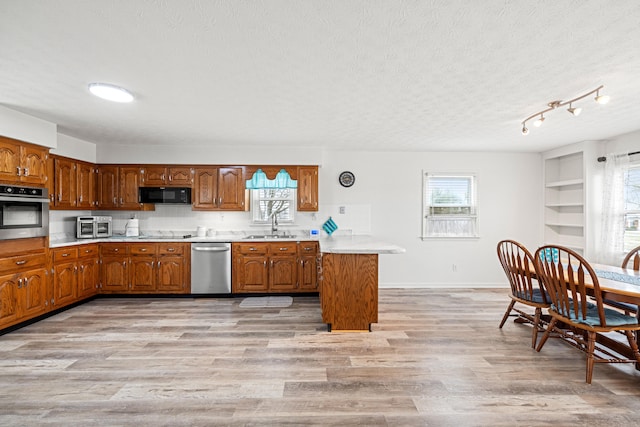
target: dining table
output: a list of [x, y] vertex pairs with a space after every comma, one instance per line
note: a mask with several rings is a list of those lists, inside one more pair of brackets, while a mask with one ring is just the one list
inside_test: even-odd
[[[636, 316], [640, 324], [640, 312], [637, 308], [640, 304], [640, 271], [608, 265], [589, 263], [596, 274], [603, 300], [606, 300], [631, 304], [636, 305]], [[610, 334], [597, 334], [597, 342], [630, 359], [635, 359], [632, 350], [626, 340], [616, 339], [618, 335]], [[640, 331], [635, 331], [636, 341], [640, 343]], [[640, 370], [640, 364], [636, 363], [636, 369]]]

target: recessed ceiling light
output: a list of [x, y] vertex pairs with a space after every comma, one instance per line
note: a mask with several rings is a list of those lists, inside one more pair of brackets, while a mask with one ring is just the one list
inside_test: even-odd
[[88, 86], [90, 92], [95, 95], [103, 99], [115, 102], [125, 103], [132, 102], [134, 98], [133, 94], [125, 89], [115, 85], [104, 83], [90, 83]]

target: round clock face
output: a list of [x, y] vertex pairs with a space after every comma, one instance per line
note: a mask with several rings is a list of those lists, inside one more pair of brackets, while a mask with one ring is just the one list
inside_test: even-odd
[[339, 180], [340, 184], [344, 187], [349, 187], [353, 185], [355, 181], [355, 177], [353, 173], [348, 171], [343, 171], [339, 176]]

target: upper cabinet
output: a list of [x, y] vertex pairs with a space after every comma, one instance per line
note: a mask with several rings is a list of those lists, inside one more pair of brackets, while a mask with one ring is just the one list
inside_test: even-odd
[[161, 186], [192, 187], [193, 179], [193, 175], [194, 171], [191, 167], [185, 166], [180, 167], [178, 166], [167, 167], [163, 166], [146, 166], [142, 168], [143, 179], [142, 182], [142, 186], [150, 186], [148, 187]]
[[98, 168], [98, 182], [97, 186], [98, 198], [98, 208], [103, 209], [123, 209], [138, 210], [145, 209], [145, 205], [138, 202], [138, 191], [143, 175], [140, 167], [134, 166], [100, 165]]
[[16, 140], [4, 137], [0, 137], [0, 182], [43, 186], [47, 183], [47, 163], [49, 148], [26, 143]]
[[49, 181], [50, 185], [50, 208], [55, 209], [80, 209], [89, 210], [95, 208], [97, 203], [96, 196], [96, 180], [97, 170], [94, 164], [58, 156], [52, 155], [49, 162], [49, 168], [51, 169]]
[[231, 210], [240, 211], [245, 210], [246, 203], [245, 198], [244, 167], [196, 167], [195, 172], [193, 190], [193, 210]]
[[318, 166], [300, 166], [298, 169], [298, 176], [297, 207], [298, 211], [318, 211]]

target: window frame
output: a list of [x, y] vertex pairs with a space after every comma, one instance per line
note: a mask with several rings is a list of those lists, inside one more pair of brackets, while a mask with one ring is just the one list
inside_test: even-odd
[[[630, 238], [627, 233], [628, 232], [633, 230], [627, 228], [628, 220], [628, 215], [640, 216], [640, 209], [627, 209], [628, 181], [628, 175], [631, 170], [635, 170], [640, 171], [640, 161], [636, 161], [634, 162], [630, 162], [628, 166], [624, 172], [625, 176], [624, 191], [624, 214], [623, 219], [624, 223], [623, 248], [624, 252], [626, 253], [640, 245], [640, 238], [636, 239], [635, 243], [632, 243]], [[638, 230], [639, 238], [640, 236], [640, 227]]]
[[[477, 174], [468, 172], [454, 173], [449, 172], [441, 173], [429, 172], [423, 169], [422, 174], [423, 179], [422, 186], [422, 227], [421, 240], [436, 240], [440, 239], [449, 240], [476, 240], [480, 238], [479, 229], [478, 185], [478, 181]], [[471, 213], [459, 214], [435, 214], [430, 210], [436, 205], [431, 205], [429, 198], [431, 191], [430, 183], [432, 178], [465, 178], [469, 180], [469, 184], [471, 188], [468, 195], [470, 203], [461, 205], [450, 205], [450, 207], [468, 207]], [[429, 222], [435, 217], [442, 220], [458, 221], [464, 219], [470, 221], [471, 233], [452, 235], [448, 235], [440, 233], [434, 235]]]

